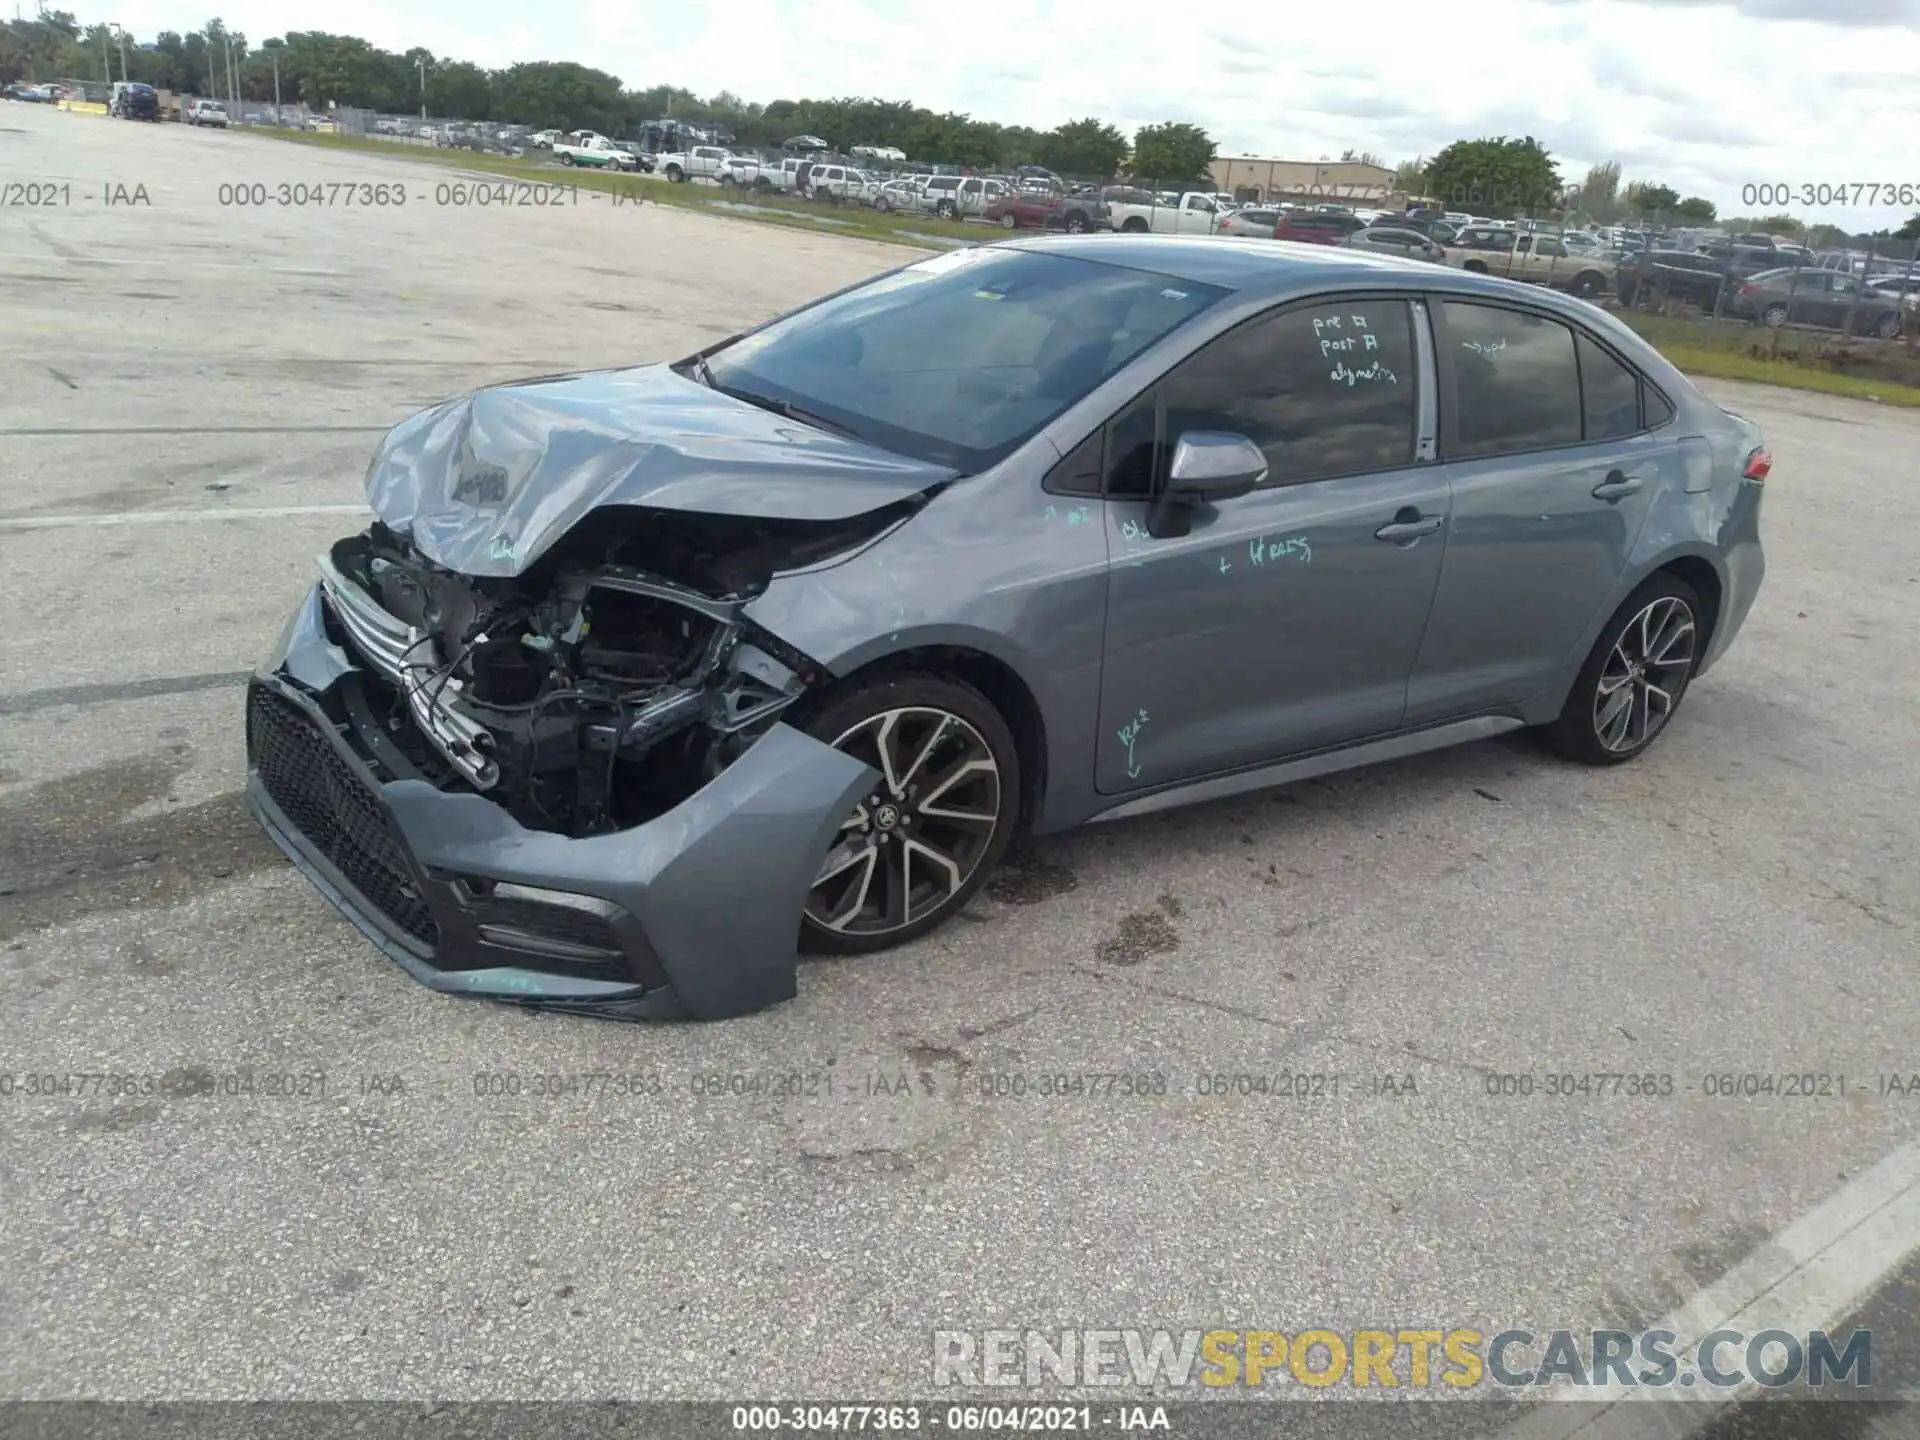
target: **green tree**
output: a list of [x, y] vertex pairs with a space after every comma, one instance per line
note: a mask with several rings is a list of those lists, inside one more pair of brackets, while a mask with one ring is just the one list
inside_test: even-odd
[[1092, 116], [1064, 123], [1041, 136], [1038, 147], [1039, 163], [1061, 174], [1104, 178], [1115, 174], [1123, 164], [1129, 149], [1125, 135], [1116, 127]]
[[1668, 186], [1643, 182], [1636, 182], [1627, 186], [1624, 198], [1628, 207], [1637, 212], [1661, 215], [1671, 214], [1679, 206], [1681, 198], [1677, 192]]
[[495, 75], [493, 118], [509, 123], [570, 129], [585, 128], [612, 134], [632, 118], [618, 77], [570, 62], [534, 62], [515, 65]]
[[428, 71], [426, 79], [426, 104], [430, 114], [454, 119], [491, 120], [492, 80], [489, 72], [469, 62], [449, 60]]
[[1402, 162], [1396, 167], [1392, 184], [1394, 192], [1409, 196], [1423, 196], [1425, 191], [1427, 163], [1423, 156]]
[[1920, 240], [1920, 213], [1916, 213], [1901, 227], [1893, 232], [1893, 237], [1898, 239], [1913, 240]]
[[1696, 224], [1709, 225], [1715, 221], [1717, 209], [1713, 203], [1701, 197], [1694, 196], [1683, 199], [1673, 208], [1675, 218]]
[[1136, 133], [1132, 149], [1131, 172], [1136, 178], [1168, 186], [1186, 186], [1211, 182], [1209, 168], [1217, 154], [1217, 144], [1201, 127], [1185, 122], [1167, 122], [1141, 127]]
[[1499, 137], [1455, 141], [1433, 157], [1426, 168], [1426, 192], [1450, 209], [1461, 209], [1500, 218], [1556, 209], [1561, 202], [1563, 186], [1558, 169], [1549, 152], [1531, 136], [1515, 139]]
[[1621, 167], [1617, 160], [1591, 165], [1579, 187], [1579, 204], [1581, 209], [1596, 219], [1611, 219], [1618, 209], [1620, 196]]

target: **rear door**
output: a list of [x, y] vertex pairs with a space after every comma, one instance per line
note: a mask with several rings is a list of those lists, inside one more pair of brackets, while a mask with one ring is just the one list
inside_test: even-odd
[[1618, 582], [1657, 493], [1686, 488], [1684, 445], [1667, 422], [1672, 413], [1624, 360], [1592, 335], [1516, 302], [1435, 298], [1431, 306], [1440, 379], [1440, 446], [1453, 503], [1446, 556], [1431, 616], [1409, 686], [1408, 725], [1514, 709], [1541, 690], [1565, 665]]
[[[1783, 292], [1792, 291], [1789, 302], [1789, 319], [1797, 323], [1819, 325], [1838, 323], [1833, 318], [1835, 310], [1833, 290], [1836, 279], [1844, 279], [1824, 271], [1802, 271], [1796, 275], [1782, 278], [1774, 287]], [[1772, 296], [1762, 296], [1762, 304], [1779, 302]]]

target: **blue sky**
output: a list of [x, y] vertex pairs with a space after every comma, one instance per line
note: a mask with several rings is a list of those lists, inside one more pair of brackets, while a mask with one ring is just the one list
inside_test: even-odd
[[[1227, 153], [1310, 159], [1351, 148], [1379, 152], [1391, 163], [1427, 154], [1459, 136], [1533, 133], [1576, 179], [1592, 161], [1620, 159], [1628, 179], [1657, 180], [1744, 214], [1747, 185], [1920, 186], [1920, 0], [1380, 0], [1370, 5], [1221, 0], [1194, 9], [1128, 0], [591, 0], [384, 3], [380, 0], [226, 0], [222, 18], [253, 39], [305, 28], [359, 34], [391, 50], [413, 46], [495, 67], [523, 59], [571, 59], [612, 71], [634, 88], [670, 82], [706, 95], [724, 89], [754, 100], [860, 93], [1044, 128], [1090, 112], [1126, 128], [1170, 118], [1205, 124]], [[204, 23], [204, 1], [117, 0], [113, 18], [141, 35]], [[1920, 204], [1873, 203], [1849, 190], [1846, 204], [1785, 208], [1855, 230], [1901, 224]]]

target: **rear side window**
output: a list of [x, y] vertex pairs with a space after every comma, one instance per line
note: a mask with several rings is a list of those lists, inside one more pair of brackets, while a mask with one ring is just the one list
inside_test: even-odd
[[1576, 339], [1585, 424], [1585, 438], [1590, 441], [1620, 438], [1637, 433], [1641, 428], [1640, 405], [1640, 383], [1637, 375], [1597, 344], [1580, 334]]
[[1579, 443], [1584, 432], [1579, 372], [1571, 329], [1553, 320], [1487, 305], [1449, 300], [1441, 302], [1450, 367], [1455, 378], [1454, 418], [1456, 434], [1452, 458], [1464, 459], [1527, 451]]

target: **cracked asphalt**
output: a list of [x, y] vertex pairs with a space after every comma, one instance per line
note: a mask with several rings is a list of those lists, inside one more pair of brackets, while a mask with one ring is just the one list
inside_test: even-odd
[[[1920, 1128], [1920, 1097], [1713, 1098], [1706, 1076], [1816, 1072], [1865, 1079], [1919, 1071], [1920, 563], [1903, 528], [1920, 415], [1788, 391], [1709, 385], [1765, 427], [1777, 458], [1765, 519], [1771, 573], [1741, 640], [1642, 762], [1606, 772], [1569, 768], [1517, 737], [1040, 843], [944, 932], [894, 955], [809, 964], [795, 1004], [724, 1025], [654, 1029], [545, 1017], [430, 994], [373, 951], [263, 840], [241, 806], [240, 677], [271, 641], [324, 542], [346, 529], [377, 434], [430, 400], [491, 379], [666, 358], [908, 257], [884, 246], [642, 206], [483, 209], [433, 204], [439, 170], [395, 160], [9, 106], [0, 119], [8, 175], [71, 183], [71, 205], [0, 211], [0, 307], [11, 335], [0, 405], [0, 1072], [0, 1397], [36, 1399], [522, 1399], [915, 1396], [929, 1391], [934, 1329], [1646, 1324]], [[372, 210], [221, 206], [222, 182], [398, 181], [423, 198]], [[1666, 1098], [1495, 1096], [1501, 1074], [1671, 1074]], [[85, 1093], [37, 1095], [27, 1076], [75, 1074]], [[107, 205], [108, 182], [144, 188], [150, 204]], [[539, 1077], [611, 1077], [543, 1096]]]

